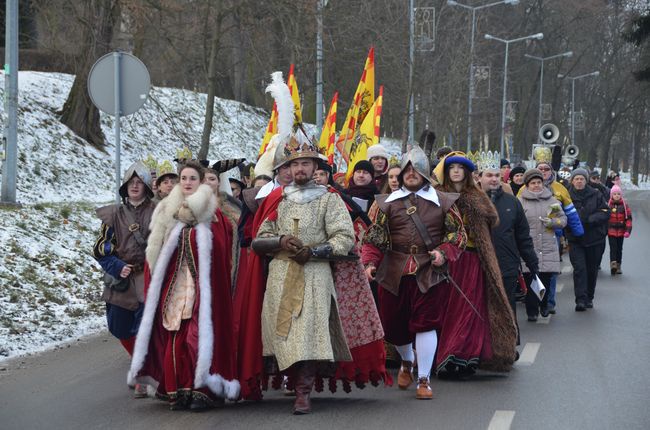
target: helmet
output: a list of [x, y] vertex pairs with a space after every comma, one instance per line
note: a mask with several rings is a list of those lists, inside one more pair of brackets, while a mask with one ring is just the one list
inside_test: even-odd
[[399, 176], [400, 181], [402, 176], [402, 174], [407, 166], [411, 164], [416, 171], [421, 175], [422, 175], [427, 182], [431, 182], [430, 177], [430, 166], [428, 158], [422, 149], [418, 146], [414, 145], [410, 151], [404, 155], [400, 166], [402, 171]]
[[130, 166], [125, 173], [122, 180], [122, 184], [119, 189], [119, 193], [122, 198], [128, 198], [127, 183], [135, 176], [139, 177], [143, 181], [145, 185], [145, 190], [148, 197], [151, 198], [153, 197], [153, 192], [151, 189], [151, 176], [147, 167], [141, 162], [137, 161]]

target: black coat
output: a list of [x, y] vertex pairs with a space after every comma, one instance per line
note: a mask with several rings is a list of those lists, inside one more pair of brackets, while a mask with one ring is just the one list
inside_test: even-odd
[[576, 237], [572, 235], [570, 229], [565, 229], [565, 233], [569, 242], [578, 244], [584, 246], [591, 246], [598, 245], [604, 242], [607, 235], [607, 227], [609, 219], [609, 209], [608, 204], [601, 192], [589, 186], [580, 191], [571, 186], [568, 191], [584, 228], [584, 235], [580, 237]]
[[588, 182], [588, 185], [600, 192], [602, 194], [606, 201], [609, 201], [610, 195], [610, 190], [602, 184], [594, 182]]
[[501, 272], [503, 277], [516, 277], [520, 269], [520, 262], [522, 258], [529, 269], [534, 273], [538, 273], [538, 259], [534, 249], [533, 241], [530, 235], [530, 228], [521, 203], [518, 199], [500, 189], [487, 193], [499, 214], [499, 224], [492, 229], [492, 239]]

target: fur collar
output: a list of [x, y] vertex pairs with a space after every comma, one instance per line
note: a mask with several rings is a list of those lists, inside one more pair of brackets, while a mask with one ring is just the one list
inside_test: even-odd
[[202, 184], [198, 187], [197, 191], [186, 199], [182, 193], [180, 184], [177, 184], [173, 189], [170, 194], [157, 205], [152, 217], [146, 253], [146, 258], [151, 270], [153, 270], [155, 266], [163, 244], [178, 221], [175, 216], [185, 201], [194, 215], [198, 223], [207, 223], [211, 222], [218, 206], [218, 201], [212, 190], [208, 185]]

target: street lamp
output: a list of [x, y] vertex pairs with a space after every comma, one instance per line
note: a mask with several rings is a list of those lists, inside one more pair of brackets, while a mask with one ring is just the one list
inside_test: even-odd
[[498, 5], [502, 4], [517, 5], [520, 0], [502, 0], [479, 6], [474, 7], [459, 3], [453, 0], [447, 0], [447, 6], [456, 6], [472, 11], [472, 28], [471, 33], [470, 56], [469, 79], [468, 111], [467, 130], [467, 153], [471, 152], [471, 137], [472, 131], [471, 127], [472, 113], [472, 102], [474, 90], [473, 67], [474, 42], [476, 23], [476, 11]]
[[541, 127], [542, 108], [543, 94], [543, 88], [544, 66], [544, 61], [561, 57], [570, 57], [574, 54], [571, 50], [563, 53], [545, 57], [539, 57], [527, 54], [524, 55], [525, 57], [539, 61], [540, 61], [541, 65], [540, 79], [539, 102], [539, 106], [537, 127], [538, 131]]
[[573, 77], [561, 74], [557, 75], [559, 79], [567, 78], [571, 80], [572, 87], [571, 111], [571, 144], [576, 145], [575, 138], [575, 81], [587, 77], [600, 75], [598, 70], [593, 72]]
[[494, 40], [505, 44], [506, 48], [505, 52], [504, 73], [503, 85], [502, 108], [501, 132], [500, 143], [500, 152], [503, 157], [504, 151], [505, 117], [506, 99], [507, 77], [507, 68], [508, 62], [509, 44], [530, 39], [535, 39], [539, 40], [543, 39], [543, 33], [539, 33], [514, 39], [507, 40], [496, 37], [486, 33], [484, 37], [487, 40]]

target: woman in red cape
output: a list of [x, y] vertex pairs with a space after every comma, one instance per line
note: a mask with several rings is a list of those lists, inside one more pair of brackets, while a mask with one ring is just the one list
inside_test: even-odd
[[156, 390], [156, 396], [169, 401], [171, 410], [185, 409], [200, 410], [211, 407], [225, 398], [236, 400], [239, 396], [239, 383], [236, 379], [236, 358], [233, 334], [230, 271], [232, 231], [230, 225], [217, 207], [217, 201], [209, 186], [200, 184], [204, 171], [199, 163], [188, 162], [180, 171], [180, 182], [168, 197], [158, 205], [153, 215], [148, 246], [145, 273], [146, 298], [143, 319], [137, 335], [133, 358], [128, 376], [128, 383], [138, 382], [153, 386]]
[[[335, 267], [334, 274], [339, 310], [343, 327], [353, 360], [352, 362], [339, 362], [334, 376], [329, 378], [329, 390], [335, 392], [338, 380], [342, 382], [344, 391], [350, 392], [352, 382], [361, 389], [369, 382], [376, 386], [382, 379], [388, 384], [393, 382], [385, 368], [385, 352], [383, 344], [383, 332], [378, 317], [373, 320], [372, 315], [376, 315], [376, 308], [362, 268], [355, 270], [351, 265], [359, 261], [333, 264], [343, 266]], [[262, 388], [266, 389], [268, 385], [268, 376], [265, 372], [262, 354], [261, 316], [266, 280], [264, 259], [251, 252], [248, 257], [249, 281], [246, 285], [247, 289], [239, 320], [240, 326], [238, 341], [238, 375], [241, 382], [241, 397], [250, 400], [258, 400], [262, 398]], [[277, 215], [276, 210], [282, 198], [283, 188], [277, 188], [262, 203], [255, 214], [252, 237], [255, 237], [260, 226], [264, 220]], [[280, 388], [281, 375], [275, 375], [273, 388]], [[315, 387], [317, 391], [323, 391], [322, 377], [317, 379]], [[292, 383], [290, 374], [289, 387]]]

